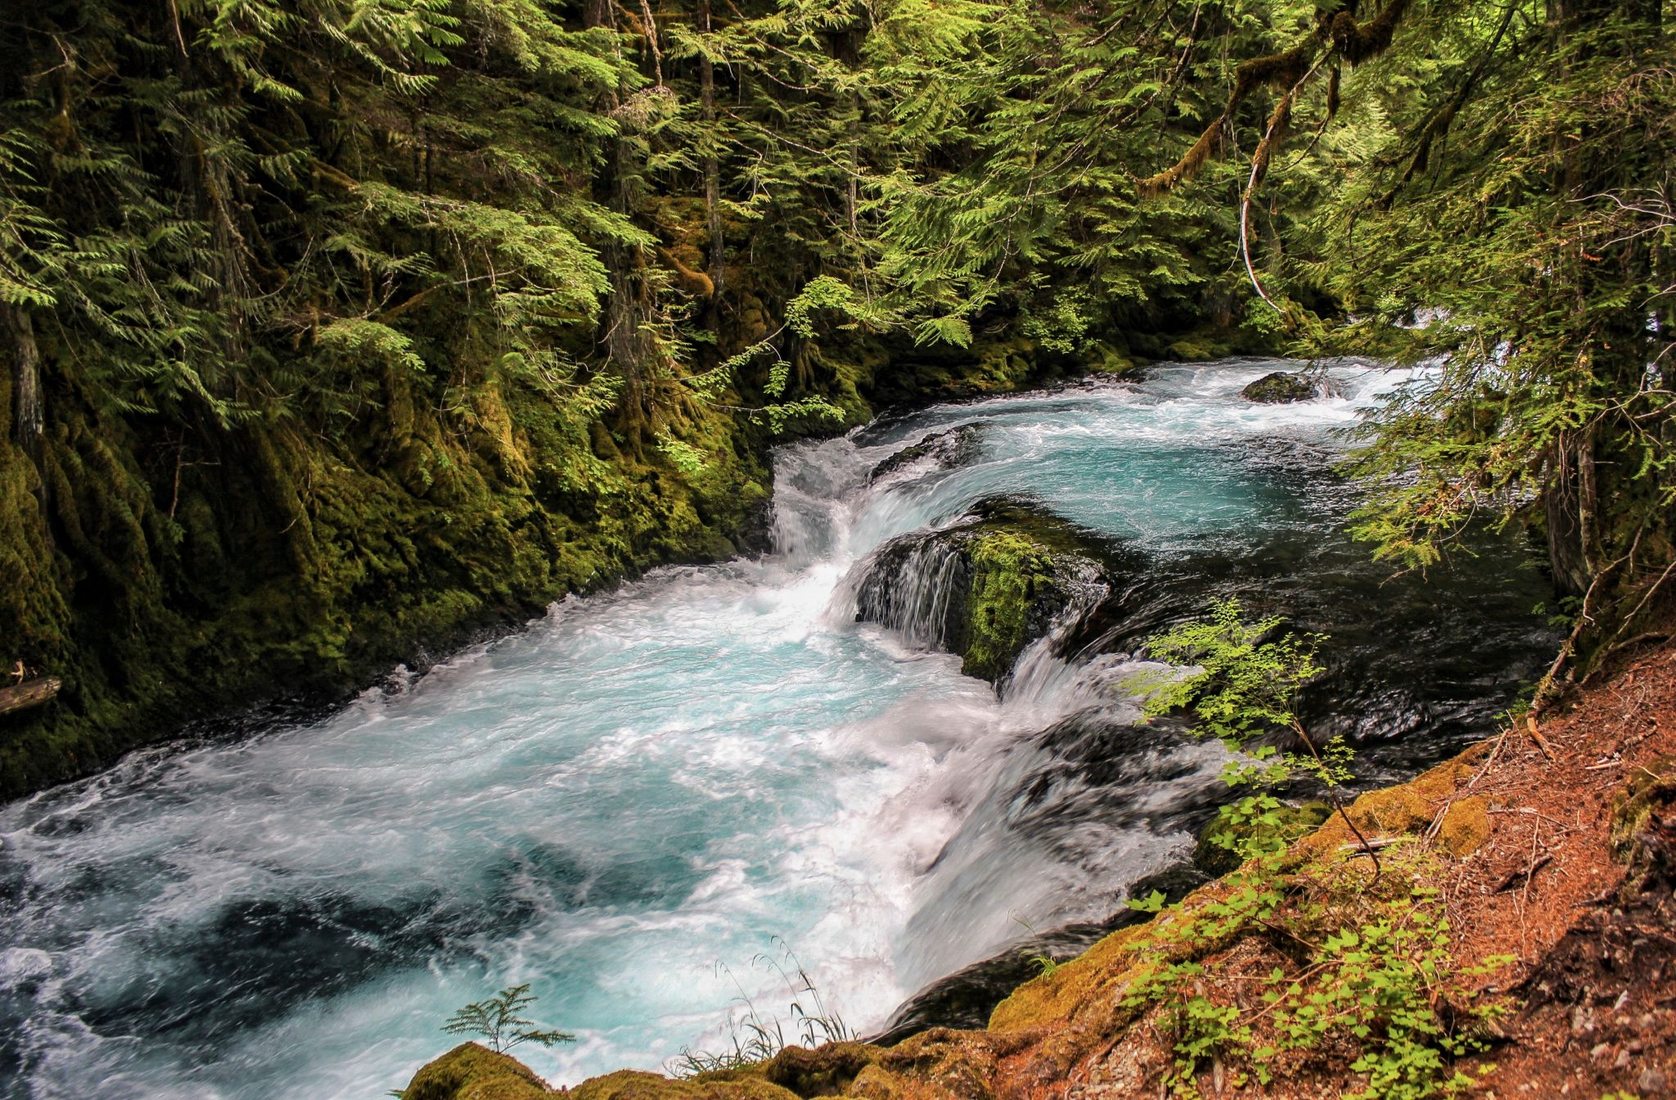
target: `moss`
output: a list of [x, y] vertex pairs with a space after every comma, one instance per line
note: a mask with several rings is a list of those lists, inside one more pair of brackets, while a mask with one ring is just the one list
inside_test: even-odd
[[1100, 342], [1095, 345], [1085, 360], [1086, 369], [1092, 373], [1107, 375], [1119, 375], [1131, 373], [1136, 369], [1137, 365], [1134, 359], [1124, 351], [1108, 343]]
[[1489, 839], [1491, 828], [1487, 802], [1480, 796], [1470, 796], [1453, 801], [1444, 815], [1439, 830], [1439, 840], [1445, 850], [1458, 859], [1474, 853]]
[[708, 457], [704, 476], [687, 478], [657, 459], [639, 460], [601, 444], [610, 437], [599, 421], [568, 423], [547, 393], [480, 367], [480, 381], [444, 403], [422, 388], [443, 381], [395, 374], [383, 377], [381, 417], [344, 436], [307, 430], [294, 420], [253, 421], [234, 431], [186, 445], [147, 437], [157, 426], [84, 407], [71, 392], [54, 393], [54, 429], [38, 466], [0, 438], [0, 563], [17, 582], [0, 592], [0, 659], [64, 679], [62, 700], [0, 728], [0, 797], [14, 796], [106, 765], [127, 749], [176, 733], [183, 717], [212, 717], [278, 698], [318, 702], [341, 698], [398, 662], [414, 663], [530, 615], [568, 592], [589, 591], [664, 562], [711, 560], [732, 555], [765, 508], [768, 475], [759, 431], [747, 421], [703, 407], [684, 414], [675, 427]]
[[737, 1071], [703, 1075], [690, 1079], [678, 1080], [643, 1071], [621, 1071], [586, 1081], [569, 1091], [570, 1100], [797, 1100], [796, 1094], [767, 1080], [758, 1073]]
[[1193, 362], [1214, 360], [1227, 357], [1232, 350], [1229, 344], [1211, 334], [1196, 333], [1174, 340], [1168, 344], [1168, 351], [1171, 357], [1180, 361]]
[[879, 1049], [861, 1043], [843, 1042], [828, 1044], [812, 1050], [796, 1046], [786, 1048], [762, 1065], [761, 1072], [766, 1080], [804, 1098], [838, 1095], [867, 1067], [875, 1061]]
[[1655, 814], [1663, 814], [1676, 804], [1676, 757], [1662, 757], [1645, 766], [1638, 767], [1613, 800], [1610, 833], [1610, 851], [1619, 862], [1633, 863], [1642, 838]]
[[479, 1044], [467, 1042], [420, 1068], [401, 1095], [401, 1100], [542, 1100], [557, 1094], [524, 1065], [508, 1055], [491, 1051]]
[[1028, 620], [1039, 599], [1060, 586], [1053, 555], [1035, 540], [1014, 530], [984, 532], [973, 544], [971, 552], [973, 572], [969, 611], [971, 623], [970, 642], [964, 654], [962, 671], [968, 675], [993, 680], [1005, 675], [1032, 636]]
[[1267, 404], [1286, 403], [1307, 400], [1315, 396], [1316, 390], [1315, 385], [1301, 374], [1285, 372], [1273, 372], [1249, 384], [1241, 390], [1241, 396], [1249, 401]]
[[994, 1032], [1028, 1031], [1062, 1022], [1069, 1018], [1076, 1006], [1103, 993], [1113, 974], [1121, 974], [1139, 958], [1147, 944], [1150, 925], [1138, 925], [1109, 934], [1077, 957], [1020, 986], [994, 1009], [987, 1026]]
[[1431, 809], [1426, 799], [1409, 784], [1399, 786], [1367, 792], [1356, 799], [1349, 809], [1350, 816], [1359, 828], [1389, 835], [1420, 831], [1430, 823]]

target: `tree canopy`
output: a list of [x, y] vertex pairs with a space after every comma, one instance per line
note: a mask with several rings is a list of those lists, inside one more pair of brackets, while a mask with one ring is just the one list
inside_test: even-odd
[[[209, 0], [42, 0], [8, 13], [0, 43], [0, 325], [8, 334], [0, 451], [1, 558], [20, 579], [0, 599], [7, 661], [70, 671], [66, 696], [87, 715], [217, 650], [239, 653], [213, 623], [262, 605], [297, 639], [283, 668], [349, 661], [348, 609], [442, 586], [453, 603], [412, 607], [390, 636], [431, 633], [474, 609], [523, 605], [631, 564], [666, 557], [750, 499], [762, 440], [864, 416], [870, 402], [927, 392], [911, 364], [1009, 347], [1070, 368], [1258, 349], [1434, 358], [1428, 377], [1370, 428], [1359, 469], [1375, 488], [1358, 529], [1399, 568], [1434, 565], [1472, 521], [1516, 521], [1540, 533], [1588, 653], [1664, 628], [1675, 552], [1670, 373], [1676, 89], [1668, 4], [1650, 0], [923, 0]], [[164, 650], [172, 670], [135, 672]]]

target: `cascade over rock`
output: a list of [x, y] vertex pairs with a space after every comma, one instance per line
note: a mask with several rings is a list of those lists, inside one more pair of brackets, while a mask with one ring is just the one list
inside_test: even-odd
[[871, 470], [870, 481], [874, 482], [922, 461], [937, 469], [947, 469], [962, 466], [972, 461], [977, 455], [979, 444], [979, 427], [973, 423], [925, 435], [919, 442], [896, 452], [880, 462]]
[[1086, 607], [1109, 589], [1109, 581], [1093, 536], [1016, 498], [981, 501], [970, 518], [948, 528], [900, 537], [881, 548], [868, 563], [856, 595], [856, 620], [889, 626], [915, 645], [951, 652], [963, 657], [963, 673], [1000, 683], [1029, 643], [1046, 636], [1056, 621], [1074, 607]]

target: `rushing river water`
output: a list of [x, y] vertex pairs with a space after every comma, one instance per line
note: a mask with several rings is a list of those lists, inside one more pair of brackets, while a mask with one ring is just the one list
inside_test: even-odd
[[[620, 1066], [658, 1067], [683, 1047], [722, 1048], [745, 995], [764, 1018], [787, 1013], [791, 948], [833, 1011], [866, 1032], [920, 987], [1034, 932], [1111, 915], [1136, 880], [1180, 860], [1220, 787], [1221, 751], [1161, 726], [1141, 730], [1121, 687], [1137, 640], [1229, 592], [1329, 634], [1330, 678], [1309, 705], [1316, 728], [1352, 735], [1369, 778], [1410, 771], [1484, 729], [1554, 642], [1530, 611], [1543, 586], [1505, 545], [1462, 572], [1392, 580], [1336, 531], [1355, 496], [1329, 469], [1357, 409], [1408, 377], [1345, 363], [1332, 372], [1344, 395], [1281, 407], [1245, 404], [1236, 392], [1275, 363], [1158, 368], [1142, 384], [1107, 382], [931, 409], [834, 440], [788, 448], [777, 457], [775, 551], [760, 560], [661, 571], [608, 595], [566, 600], [524, 631], [366, 695], [327, 719], [246, 739], [138, 753], [107, 773], [0, 809], [0, 1096], [367, 1098], [401, 1086], [416, 1067], [454, 1042], [438, 1028], [454, 1009], [513, 983], [531, 982], [540, 1021], [576, 1032], [576, 1044], [519, 1053], [561, 1083]], [[1108, 539], [1126, 567], [1118, 583], [1023, 656], [1004, 695], [888, 630], [854, 624], [854, 594], [870, 553], [895, 537], [960, 519], [979, 499], [1020, 495]], [[929, 432], [976, 424], [976, 453], [962, 466], [910, 463], [870, 483], [874, 465]]]

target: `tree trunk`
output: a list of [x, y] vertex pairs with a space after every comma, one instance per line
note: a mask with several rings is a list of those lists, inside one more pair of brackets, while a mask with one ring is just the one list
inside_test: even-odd
[[[706, 327], [714, 331], [719, 320], [719, 301], [723, 288], [723, 275], [725, 240], [720, 203], [720, 170], [717, 146], [715, 79], [713, 61], [701, 51], [698, 58], [701, 114], [705, 127], [704, 186], [708, 235], [708, 273], [712, 286], [712, 292], [706, 306]], [[700, 0], [695, 17], [698, 31], [706, 34], [712, 30], [711, 0]]]
[[0, 687], [0, 717], [41, 706], [55, 699], [63, 685], [56, 676], [25, 681], [11, 686]]
[[1593, 440], [1578, 433], [1564, 431], [1554, 445], [1543, 500], [1550, 567], [1556, 594], [1581, 597], [1587, 591], [1594, 578], [1595, 566], [1591, 549], [1594, 539], [1592, 528], [1595, 509]]
[[[1559, 432], [1552, 447], [1543, 498], [1550, 565], [1557, 593], [1576, 596], [1586, 593], [1612, 557], [1627, 553], [1626, 547], [1601, 530], [1598, 506], [1603, 495], [1609, 500], [1623, 487], [1614, 484], [1621, 439], [1606, 421], [1601, 425]], [[1549, 0], [1547, 12], [1560, 67], [1572, 68], [1608, 53], [1630, 56], [1657, 39], [1656, 24], [1645, 19], [1647, 0]], [[1581, 334], [1579, 352], [1587, 356], [1594, 382], [1613, 392], [1634, 392], [1647, 359], [1644, 307], [1637, 304]], [[1552, 182], [1556, 193], [1580, 204], [1621, 187], [1631, 166], [1589, 151], [1595, 135], [1584, 130], [1559, 139], [1560, 166]], [[1622, 241], [1609, 249], [1615, 255], [1591, 258], [1576, 283], [1576, 307], [1581, 317], [1599, 293], [1612, 293], [1638, 267], [1644, 269], [1650, 261], [1643, 244]]]
[[44, 431], [44, 408], [40, 378], [40, 355], [30, 315], [17, 306], [0, 306], [0, 319], [14, 349], [13, 393], [14, 397], [14, 437], [17, 444], [32, 461], [39, 463], [42, 438]]

